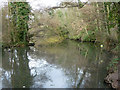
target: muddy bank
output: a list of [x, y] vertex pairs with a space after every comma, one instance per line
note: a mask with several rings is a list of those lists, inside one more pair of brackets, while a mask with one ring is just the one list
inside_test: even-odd
[[119, 57], [118, 50], [118, 45], [117, 44], [113, 46], [114, 47], [107, 46], [111, 48], [107, 49], [105, 47], [105, 50], [109, 51], [109, 53], [110, 51], [113, 56], [113, 59], [112, 57], [110, 61], [109, 59], [109, 66], [107, 66], [107, 74], [104, 80], [105, 80], [105, 84], [106, 83], [114, 89], [118, 89], [119, 90], [118, 87], [119, 89], [118, 80], [119, 82], [118, 78], [119, 76], [118, 72], [119, 60], [118, 55]]
[[105, 79], [105, 82], [109, 84], [112, 88], [117, 89], [118, 87], [118, 71], [117, 71], [113, 73], [109, 73]]

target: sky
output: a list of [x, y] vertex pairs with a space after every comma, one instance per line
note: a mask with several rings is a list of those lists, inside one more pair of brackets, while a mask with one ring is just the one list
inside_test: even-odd
[[[47, 7], [52, 7], [60, 4], [61, 1], [63, 1], [65, 0], [27, 0], [27, 2], [30, 2], [30, 6], [31, 5], [33, 9], [39, 9]], [[6, 2], [8, 0], [0, 0], [0, 6], [1, 8], [4, 4], [1, 2]], [[87, 0], [82, 0], [80, 1], [85, 2]], [[70, 1], [71, 0], [66, 0], [66, 1]], [[73, 0], [76, 1], [78, 0]]]
[[63, 0], [26, 0], [29, 1], [31, 6], [32, 6], [33, 9], [38, 9], [42, 7], [44, 8], [45, 7], [52, 7], [57, 5]]
[[[63, 0], [26, 0], [31, 3], [29, 4], [31, 5], [33, 9], [38, 9], [42, 7], [42, 8], [45, 7], [52, 7], [58, 5], [61, 1], [65, 1]], [[116, 1], [120, 1], [120, 0], [97, 0], [97, 1], [101, 2], [106, 1], [110, 1], [115, 2]], [[1, 3], [9, 0], [0, 0], [0, 7], [4, 6], [3, 5], [3, 3]], [[80, 0], [83, 2], [89, 1], [87, 0]], [[89, 0], [95, 2], [96, 0]], [[73, 0], [65, 0], [68, 1], [73, 1]], [[79, 0], [75, 0], [74, 1], [78, 1]], [[17, 1], [18, 1], [19, 0], [17, 0]]]
[[2, 3], [8, 1], [6, 0], [0, 0], [0, 8], [4, 6], [4, 3]]
[[[31, 5], [33, 9], [38, 9], [42, 7], [44, 8], [45, 7], [51, 7], [56, 6], [60, 4], [60, 2], [65, 1], [79, 1], [77, 0], [26, 0], [31, 3], [29, 4]], [[82, 0], [80, 1], [85, 2], [87, 0]]]

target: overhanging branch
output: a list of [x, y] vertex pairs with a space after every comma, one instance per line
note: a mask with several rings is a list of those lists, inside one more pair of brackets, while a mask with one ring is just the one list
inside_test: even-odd
[[71, 5], [59, 6], [54, 7], [46, 9], [45, 11], [53, 10], [61, 8], [67, 8], [78, 7], [79, 9], [83, 7], [85, 6], [83, 5], [85, 5], [89, 2], [86, 2], [82, 5], [78, 5], [80, 4], [75, 5]]

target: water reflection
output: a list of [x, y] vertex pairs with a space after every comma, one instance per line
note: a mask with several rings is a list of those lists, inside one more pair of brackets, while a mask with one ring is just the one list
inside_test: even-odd
[[15, 49], [11, 49], [11, 51], [3, 51], [3, 59], [2, 57], [3, 61], [3, 65], [2, 63], [3, 69], [3, 75], [2, 79], [3, 79], [2, 81], [3, 85], [3, 89], [4, 87], [9, 88], [11, 87], [16, 88], [20, 88], [24, 86], [28, 88], [32, 85], [32, 82], [33, 76], [31, 76], [29, 67], [29, 63], [28, 65], [29, 61], [27, 55], [27, 50], [29, 49], [25, 48], [17, 48]]
[[2, 79], [1, 81], [2, 73], [2, 49], [0, 44], [0, 89], [2, 89]]
[[3, 50], [3, 55], [2, 53], [3, 59], [3, 65], [2, 86], [5, 87], [21, 88], [24, 86], [30, 88], [105, 88], [106, 86], [104, 83], [104, 78], [106, 74], [106, 68], [107, 64], [112, 57], [112, 54], [102, 50], [98, 47], [93, 44], [84, 43], [79, 43], [71, 41], [67, 41], [62, 44], [56, 46], [48, 47], [40, 47], [36, 49], [32, 47], [28, 48], [16, 48], [9, 50], [11, 51], [5, 50]]

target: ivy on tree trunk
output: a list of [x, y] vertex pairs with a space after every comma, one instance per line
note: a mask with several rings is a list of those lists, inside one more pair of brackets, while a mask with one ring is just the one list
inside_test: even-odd
[[29, 2], [9, 2], [8, 6], [9, 4], [9, 12], [11, 27], [12, 27], [11, 34], [11, 40], [13, 44], [17, 44], [21, 43], [28, 44], [28, 37], [27, 33], [29, 28], [28, 27], [28, 21], [31, 19], [29, 17], [31, 9], [29, 4], [27, 3]]

